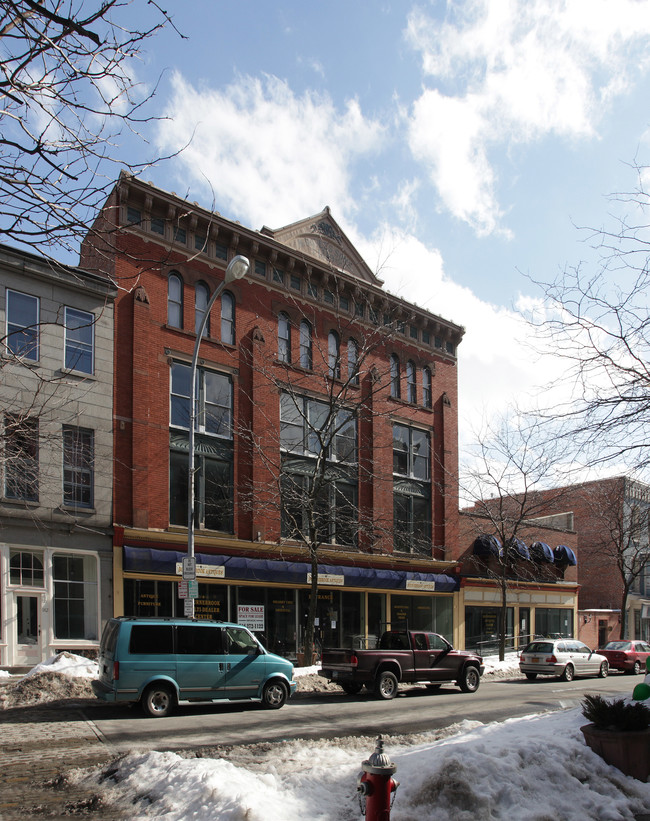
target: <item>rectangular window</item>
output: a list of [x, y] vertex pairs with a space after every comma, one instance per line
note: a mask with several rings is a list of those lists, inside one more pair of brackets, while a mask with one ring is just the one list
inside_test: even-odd
[[9, 352], [15, 355], [34, 362], [39, 360], [39, 301], [37, 297], [8, 289], [6, 293], [6, 345]]
[[65, 368], [88, 374], [94, 373], [94, 337], [95, 315], [90, 313], [65, 306]]
[[173, 627], [171, 624], [165, 625], [140, 625], [134, 624], [131, 629], [129, 648], [129, 654], [134, 655], [174, 655], [174, 640]]
[[394, 543], [397, 550], [431, 556], [431, 503], [430, 474], [430, 438], [427, 432], [401, 425], [395, 424], [393, 428], [393, 472], [395, 478], [393, 492], [393, 511]]
[[308, 296], [314, 299], [318, 299], [318, 287], [312, 283], [308, 283], [307, 288], [307, 292]]
[[300, 291], [301, 289], [301, 279], [298, 275], [292, 274], [290, 277], [290, 286], [293, 290]]
[[416, 326], [410, 325], [409, 328], [409, 332], [410, 338], [417, 340], [418, 338], [418, 329]]
[[430, 344], [430, 332], [426, 330], [422, 330], [422, 340], [423, 344]]
[[54, 631], [56, 639], [98, 640], [98, 600], [97, 561], [94, 556], [83, 556], [71, 554], [54, 554], [53, 559], [54, 597]]
[[127, 206], [127, 222], [131, 224], [140, 224], [142, 220], [142, 215], [140, 210], [135, 208], [131, 206]]
[[[212, 371], [197, 369], [197, 383], [195, 393], [197, 404], [195, 411], [195, 431], [230, 439], [232, 438], [232, 383], [229, 376]], [[190, 415], [191, 367], [185, 364], [174, 362], [171, 368], [170, 426], [175, 427], [188, 428]]]
[[423, 481], [428, 481], [430, 477], [429, 463], [430, 438], [427, 432], [401, 425], [395, 424], [393, 428], [393, 473]]
[[455, 355], [455, 347], [453, 343], [449, 341], [447, 341], [445, 346], [446, 350], [446, 352], [452, 355]]
[[[209, 447], [200, 440], [196, 445], [194, 464], [195, 472], [195, 508], [194, 515], [196, 524], [200, 528], [231, 533], [233, 528], [232, 450], [224, 450], [223, 458], [206, 452]], [[170, 454], [170, 497], [169, 514], [170, 524], [184, 526], [188, 525], [188, 479], [189, 455], [187, 449], [187, 439], [182, 443], [174, 437]], [[184, 449], [175, 449], [183, 445]]]
[[340, 296], [339, 299], [339, 307], [341, 311], [349, 311], [349, 300], [348, 298], [344, 296]]
[[266, 277], [266, 263], [260, 260], [255, 260], [254, 267], [255, 274], [264, 278]]
[[354, 312], [356, 317], [363, 318], [364, 314], [364, 304], [359, 302], [355, 301], [354, 306]]
[[186, 244], [187, 240], [187, 233], [185, 228], [176, 227], [174, 234], [174, 238], [176, 242], [182, 244]]
[[325, 303], [332, 305], [334, 304], [334, 293], [328, 290], [324, 290], [323, 293], [323, 299]]
[[219, 259], [226, 260], [228, 256], [228, 250], [227, 246], [221, 243], [215, 243], [215, 257]]
[[157, 217], [152, 217], [150, 223], [151, 232], [164, 236], [165, 230], [165, 223], [164, 219]]
[[330, 475], [324, 479], [317, 490], [313, 476], [292, 471], [292, 459], [284, 461], [281, 483], [282, 505], [281, 527], [283, 537], [296, 539], [304, 541], [310, 539], [310, 523], [313, 522], [316, 529], [316, 537], [319, 542], [356, 546], [358, 529], [357, 498], [357, 486], [347, 477]]
[[327, 459], [350, 464], [357, 462], [357, 424], [355, 415], [349, 409], [333, 408], [326, 403], [305, 397], [285, 393], [281, 395], [280, 424], [281, 448], [294, 454], [319, 455], [324, 449]]
[[194, 236], [194, 249], [207, 253], [207, 244], [208, 240], [206, 235], [195, 233]]
[[92, 430], [69, 426], [63, 426], [63, 497], [65, 506], [92, 508], [94, 503], [94, 434]]
[[39, 497], [39, 432], [38, 419], [24, 418], [13, 415], [7, 415], [4, 420], [5, 452], [5, 496], [9, 499], [38, 502]]
[[285, 275], [283, 270], [275, 268], [273, 268], [273, 281], [282, 284], [284, 284]]

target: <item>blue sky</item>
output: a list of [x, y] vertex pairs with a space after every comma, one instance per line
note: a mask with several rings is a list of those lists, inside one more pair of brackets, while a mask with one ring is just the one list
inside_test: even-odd
[[148, 135], [159, 152], [184, 151], [144, 175], [156, 184], [253, 228], [279, 227], [331, 207], [334, 216], [389, 290], [466, 327], [459, 363], [461, 437], [512, 395], [533, 391], [553, 376], [553, 361], [537, 361], [522, 340], [527, 334], [516, 313], [539, 298], [539, 292], [525, 276], [548, 281], [564, 268], [597, 259], [577, 226], [605, 226], [614, 207], [607, 195], [636, 188], [637, 178], [630, 164], [648, 162], [650, 131], [650, 2], [643, 0], [468, 0], [461, 2], [409, 2], [357, 0], [329, 3], [196, 0], [169, 8], [182, 39], [171, 28], [150, 42], [142, 64], [134, 68], [139, 79], [150, 84], [163, 72], [154, 105], [165, 116]]

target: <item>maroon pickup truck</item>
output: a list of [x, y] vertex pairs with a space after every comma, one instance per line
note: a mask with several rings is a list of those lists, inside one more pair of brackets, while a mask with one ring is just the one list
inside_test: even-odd
[[364, 685], [379, 698], [391, 699], [396, 696], [399, 682], [412, 683], [423, 682], [431, 689], [438, 689], [443, 682], [455, 682], [463, 692], [474, 692], [478, 689], [484, 666], [481, 656], [470, 652], [455, 650], [444, 637], [431, 632], [404, 630], [389, 630], [382, 635], [377, 649], [358, 650], [346, 649], [323, 649], [319, 674], [329, 680], [340, 685], [345, 692], [351, 695], [359, 693]]

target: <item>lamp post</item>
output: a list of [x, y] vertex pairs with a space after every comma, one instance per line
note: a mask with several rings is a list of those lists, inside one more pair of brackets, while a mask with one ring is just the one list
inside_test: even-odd
[[[198, 329], [192, 357], [190, 380], [190, 398], [188, 452], [188, 525], [187, 558], [183, 563], [183, 580], [196, 581], [196, 569], [194, 547], [195, 513], [195, 488], [194, 439], [196, 419], [196, 389], [198, 356], [201, 341], [212, 306], [228, 284], [235, 280], [244, 278], [248, 273], [250, 266], [249, 260], [241, 255], [237, 255], [228, 263], [225, 273], [224, 279], [217, 287], [209, 300]], [[189, 596], [186, 600], [185, 616], [194, 617], [194, 596]]]

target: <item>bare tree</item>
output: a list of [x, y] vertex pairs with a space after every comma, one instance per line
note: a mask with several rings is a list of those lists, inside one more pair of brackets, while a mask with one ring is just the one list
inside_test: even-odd
[[645, 168], [638, 168], [639, 188], [630, 194], [618, 194], [613, 197], [630, 215], [617, 218], [613, 229], [584, 229], [599, 254], [598, 268], [580, 266], [566, 270], [553, 282], [537, 282], [544, 294], [546, 313], [530, 319], [561, 365], [562, 359], [568, 367], [561, 384], [570, 387], [570, 398], [564, 403], [548, 408], [545, 415], [563, 422], [565, 444], [585, 465], [596, 466], [624, 464], [631, 469], [646, 470], [650, 463], [650, 421], [646, 410], [650, 396], [650, 311], [648, 299], [650, 284], [650, 226], [646, 218], [650, 198], [643, 186]]
[[[151, 163], [151, 156], [139, 161], [133, 154], [147, 124], [153, 119], [145, 107], [156, 91], [136, 79], [136, 65], [145, 43], [171, 20], [153, 0], [141, 5], [125, 0], [77, 0], [76, 4], [57, 0], [0, 0], [0, 146], [0, 227], [6, 240], [41, 249], [63, 249], [75, 252], [111, 188], [120, 165], [136, 173]], [[123, 155], [122, 142], [128, 132], [139, 139], [129, 143], [130, 158]], [[142, 28], [133, 27], [134, 6], [144, 21]]]
[[495, 581], [500, 592], [500, 615], [498, 629], [499, 659], [504, 660], [506, 646], [508, 591], [512, 583], [519, 580], [533, 580], [539, 578], [540, 566], [533, 559], [523, 541], [525, 531], [530, 530], [531, 520], [544, 515], [549, 504], [558, 503], [563, 490], [552, 490], [560, 462], [557, 442], [545, 425], [513, 411], [485, 428], [467, 452], [467, 459], [461, 470], [461, 495], [474, 504], [464, 511], [471, 519], [478, 543], [471, 561], [475, 568]]

